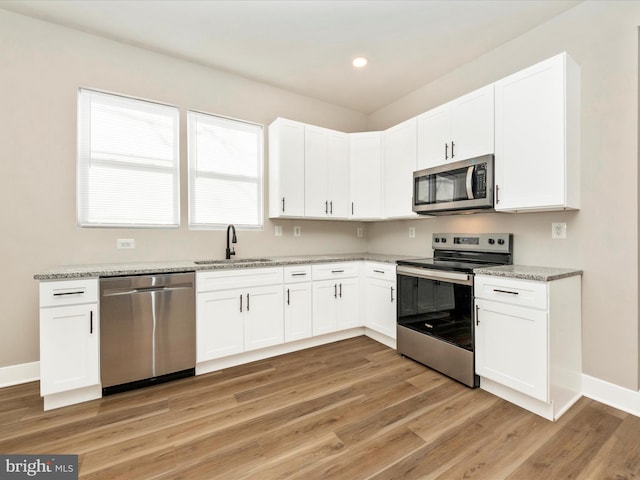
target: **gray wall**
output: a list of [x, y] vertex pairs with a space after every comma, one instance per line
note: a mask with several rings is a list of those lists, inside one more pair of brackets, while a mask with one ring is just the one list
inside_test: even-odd
[[[584, 373], [636, 391], [639, 383], [638, 276], [638, 28], [640, 24], [640, 2], [597, 2], [587, 1], [537, 28], [401, 99], [370, 116], [368, 125], [369, 129], [382, 129], [563, 51], [567, 51], [581, 67], [581, 209], [576, 212], [497, 214], [425, 219], [407, 222], [377, 223], [369, 229], [369, 250], [375, 252], [390, 250], [423, 254], [430, 248], [430, 234], [437, 231], [502, 231], [515, 233], [515, 262], [522, 264], [575, 267], [583, 269], [583, 367]], [[567, 222], [567, 240], [551, 240], [551, 222]], [[408, 239], [408, 225], [416, 225], [416, 239]]]
[[[515, 233], [515, 262], [525, 264], [579, 267], [583, 269], [583, 361], [585, 373], [636, 391], [639, 383], [637, 142], [638, 136], [638, 33], [640, 2], [586, 2], [368, 117], [350, 111], [207, 68], [33, 20], [0, 10], [0, 142], [2, 146], [0, 188], [4, 276], [0, 277], [3, 313], [0, 319], [0, 367], [38, 360], [38, 297], [34, 273], [53, 266], [68, 264], [220, 257], [224, 250], [224, 233], [187, 230], [185, 161], [182, 172], [182, 227], [176, 230], [79, 229], [75, 224], [75, 192], [76, 93], [79, 86], [101, 89], [178, 105], [182, 111], [191, 108], [267, 124], [279, 116], [346, 131], [383, 129], [566, 49], [582, 68], [582, 208], [577, 212], [515, 214], [486, 214], [366, 224], [363, 240], [354, 235], [359, 223], [311, 221], [265, 221], [265, 231], [240, 232], [237, 252], [242, 256], [365, 251], [430, 255], [430, 234], [436, 231], [506, 231]], [[550, 240], [551, 222], [567, 222], [567, 240]], [[115, 250], [116, 238], [136, 238], [136, 250]], [[285, 235], [277, 239], [272, 233], [275, 223], [284, 226]], [[302, 225], [303, 237], [293, 238], [292, 225]], [[408, 239], [409, 225], [417, 227], [416, 239]]]

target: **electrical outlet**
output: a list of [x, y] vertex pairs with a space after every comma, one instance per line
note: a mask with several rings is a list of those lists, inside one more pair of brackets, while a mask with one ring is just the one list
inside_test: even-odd
[[551, 234], [552, 239], [566, 239], [566, 231], [567, 227], [566, 223], [562, 222], [564, 223], [552, 223], [552, 236]]
[[415, 227], [409, 227], [409, 238], [415, 238]]
[[133, 239], [117, 239], [117, 248], [120, 249], [134, 249], [135, 247], [135, 240]]
[[295, 226], [294, 225], [293, 230], [294, 237], [300, 237], [301, 235], [301, 227], [299, 226]]
[[283, 234], [282, 226], [278, 225], [276, 225], [275, 228], [275, 236], [277, 237], [281, 237]]
[[356, 230], [357, 238], [362, 238], [363, 236], [363, 228], [358, 226]]

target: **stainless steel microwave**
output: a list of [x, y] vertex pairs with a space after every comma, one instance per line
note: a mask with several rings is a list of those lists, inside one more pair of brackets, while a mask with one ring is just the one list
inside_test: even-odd
[[414, 172], [413, 177], [413, 211], [419, 214], [431, 215], [480, 212], [494, 208], [494, 196], [493, 192], [494, 180], [494, 158], [492, 154], [455, 162]]

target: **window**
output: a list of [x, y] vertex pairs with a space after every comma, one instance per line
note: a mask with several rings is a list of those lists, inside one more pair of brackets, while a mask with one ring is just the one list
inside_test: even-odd
[[191, 228], [220, 228], [230, 224], [245, 228], [262, 228], [262, 166], [263, 132], [262, 126], [245, 122], [189, 111], [188, 116], [189, 199], [189, 223]]
[[105, 227], [179, 227], [179, 112], [176, 107], [88, 90], [80, 89], [78, 104], [78, 147], [77, 198], [78, 222], [80, 226]]

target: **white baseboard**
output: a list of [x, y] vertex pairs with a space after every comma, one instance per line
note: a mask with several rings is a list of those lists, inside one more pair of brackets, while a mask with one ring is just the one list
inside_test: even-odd
[[30, 363], [21, 364], [5, 367], [0, 367], [0, 388], [26, 383], [39, 380], [40, 374], [40, 367], [39, 362], [34, 362]]
[[623, 411], [640, 417], [640, 392], [627, 389], [600, 379], [583, 374], [582, 377], [582, 387], [583, 395], [599, 402]]

